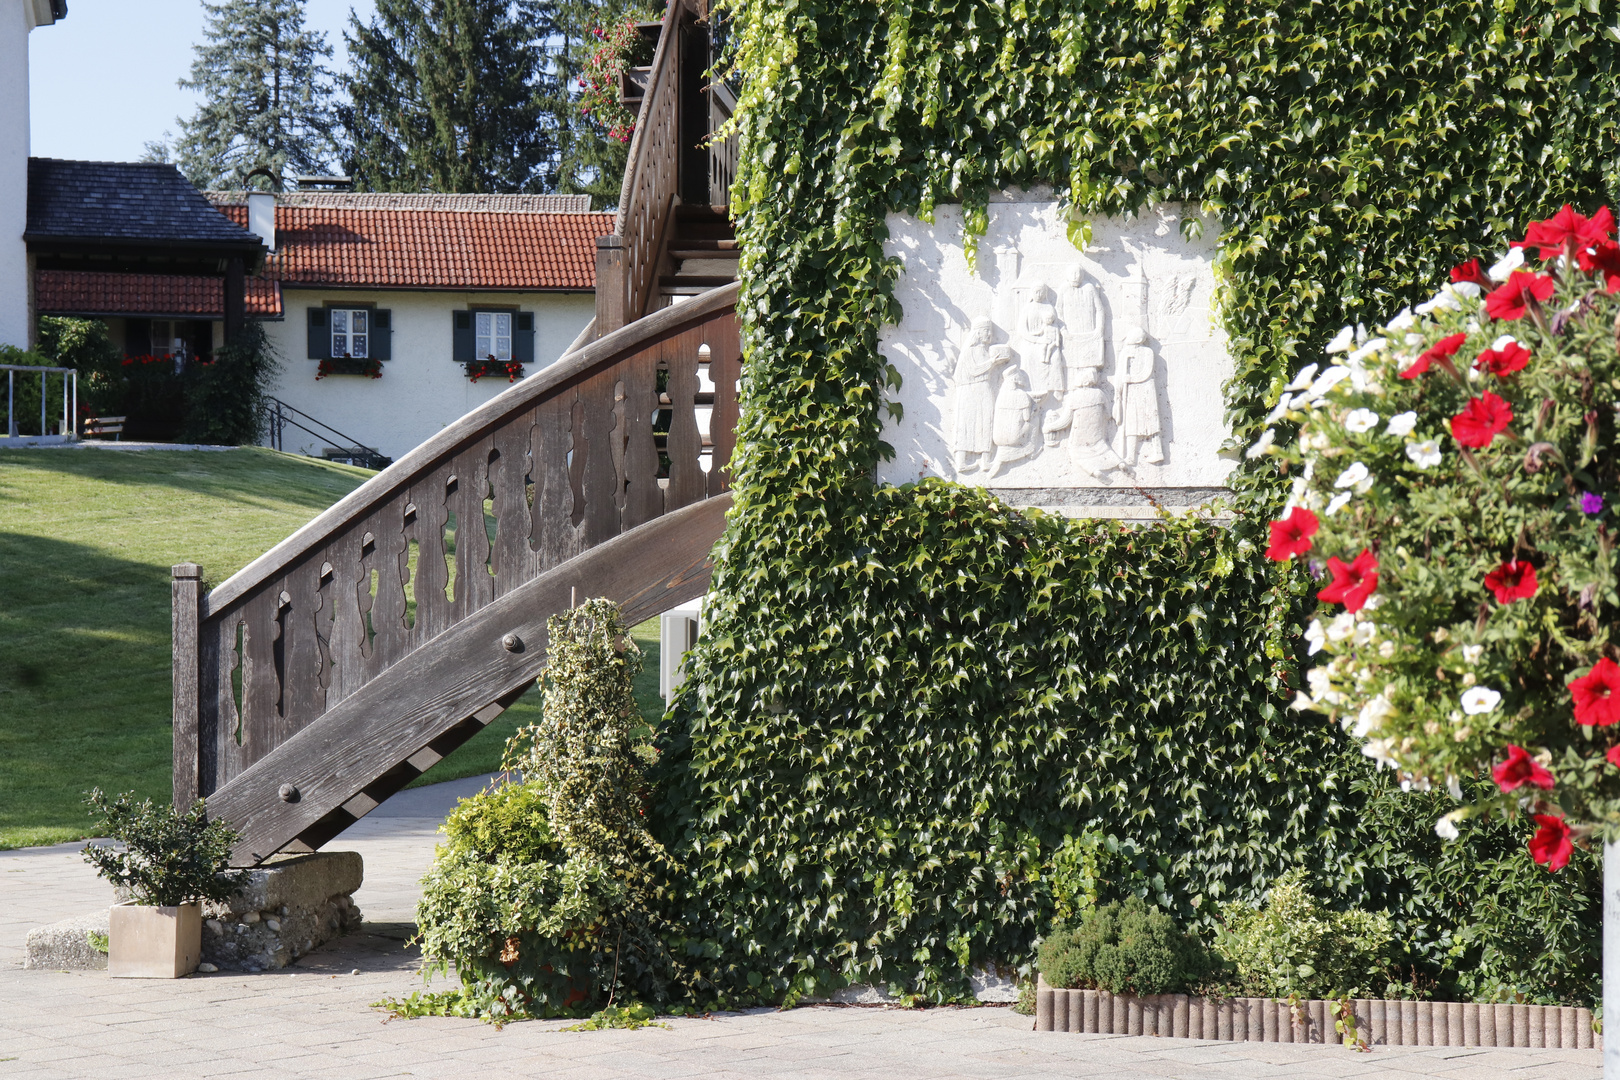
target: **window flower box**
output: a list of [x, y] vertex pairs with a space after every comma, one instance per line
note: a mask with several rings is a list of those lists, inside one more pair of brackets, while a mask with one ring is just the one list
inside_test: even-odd
[[378, 379], [382, 377], [383, 369], [381, 360], [374, 357], [355, 358], [346, 356], [344, 357], [320, 360], [315, 378], [319, 380], [329, 376], [340, 375], [354, 375]]

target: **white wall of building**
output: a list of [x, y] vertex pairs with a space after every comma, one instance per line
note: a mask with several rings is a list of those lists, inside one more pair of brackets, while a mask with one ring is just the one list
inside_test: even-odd
[[[475, 384], [466, 377], [464, 367], [452, 361], [452, 312], [482, 305], [534, 312], [536, 363], [527, 367], [529, 376], [556, 360], [595, 315], [593, 293], [502, 293], [296, 289], [283, 285], [284, 320], [264, 324], [283, 366], [272, 395], [396, 460], [453, 421], [510, 387], [505, 378], [482, 378]], [[383, 377], [331, 376], [316, 380], [319, 360], [308, 359], [307, 310], [330, 304], [353, 303], [391, 311], [392, 358], [383, 364]], [[319, 456], [336, 441], [319, 440], [289, 426], [284, 433], [283, 450]]]
[[27, 347], [29, 330], [27, 253], [22, 235], [26, 227], [27, 167], [30, 139], [28, 56], [28, 35], [35, 23], [33, 0], [0, 0], [0, 344]]

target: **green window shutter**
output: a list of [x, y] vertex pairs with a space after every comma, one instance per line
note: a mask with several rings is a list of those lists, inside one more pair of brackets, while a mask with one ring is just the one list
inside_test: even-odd
[[454, 311], [453, 316], [453, 358], [456, 363], [468, 363], [475, 360], [474, 351], [475, 344], [472, 313], [468, 311]]
[[374, 309], [371, 313], [371, 336], [369, 350], [371, 358], [381, 361], [391, 360], [391, 312], [386, 309]]
[[307, 351], [309, 359], [330, 359], [331, 339], [328, 314], [324, 307], [309, 307], [307, 311]]
[[513, 359], [519, 363], [532, 364], [535, 359], [535, 344], [534, 317], [532, 312], [517, 312], [515, 320], [512, 349]]

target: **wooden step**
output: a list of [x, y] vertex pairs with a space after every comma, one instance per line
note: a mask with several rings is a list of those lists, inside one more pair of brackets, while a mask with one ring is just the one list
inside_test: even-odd
[[692, 274], [678, 274], [660, 278], [660, 290], [676, 289], [681, 290], [692, 289], [695, 293], [730, 284], [737, 280], [736, 275]]
[[690, 240], [686, 238], [677, 238], [679, 242], [671, 248], [669, 254], [676, 259], [705, 258], [737, 258], [741, 255], [735, 239], [723, 240]]

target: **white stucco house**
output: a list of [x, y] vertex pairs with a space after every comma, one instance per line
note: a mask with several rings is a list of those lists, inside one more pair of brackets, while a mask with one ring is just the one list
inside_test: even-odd
[[593, 318], [597, 236], [613, 232], [613, 215], [589, 212], [589, 196], [452, 195], [296, 192], [271, 194], [209, 193], [208, 198], [226, 217], [259, 235], [270, 252], [250, 287], [255, 317], [263, 320], [283, 366], [272, 395], [295, 413], [281, 431], [282, 450], [344, 458], [357, 446], [395, 459], [519, 378], [555, 361], [581, 334]]
[[52, 25], [67, 14], [66, 0], [0, 0], [0, 344], [27, 348], [31, 326], [28, 252], [23, 236], [27, 222], [28, 159], [31, 143], [28, 46], [29, 34], [35, 27]]

